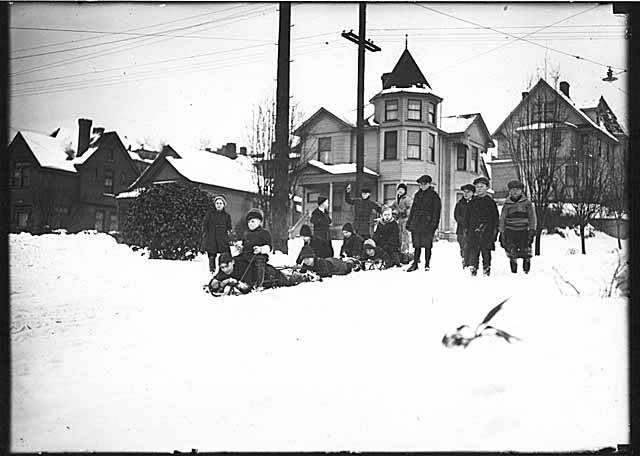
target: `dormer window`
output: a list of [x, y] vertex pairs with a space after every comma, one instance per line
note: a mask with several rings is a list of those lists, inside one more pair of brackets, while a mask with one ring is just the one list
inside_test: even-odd
[[385, 120], [388, 121], [398, 120], [398, 100], [387, 100], [385, 103]]
[[408, 120], [413, 120], [422, 121], [422, 105], [421, 100], [413, 99], [408, 99]]
[[331, 147], [331, 137], [322, 137], [318, 139], [318, 160], [323, 163], [328, 164], [330, 159]]
[[429, 122], [435, 125], [436, 123], [436, 105], [433, 103], [429, 102], [428, 105], [428, 110], [429, 108], [428, 114], [428, 118]]

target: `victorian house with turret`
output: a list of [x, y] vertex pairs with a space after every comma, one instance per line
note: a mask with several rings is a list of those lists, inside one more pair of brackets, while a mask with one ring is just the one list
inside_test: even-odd
[[[365, 183], [372, 188], [372, 199], [385, 204], [392, 204], [398, 183], [405, 183], [411, 196], [419, 189], [416, 180], [421, 174], [429, 174], [442, 200], [442, 213], [439, 231], [441, 237], [454, 237], [456, 225], [453, 216], [455, 203], [461, 196], [460, 186], [481, 175], [489, 176], [482, 157], [494, 144], [480, 113], [465, 114], [443, 117], [440, 111], [443, 98], [436, 94], [409, 51], [405, 49], [392, 71], [382, 75], [382, 88], [370, 101], [374, 112], [365, 119], [364, 138], [364, 163]], [[336, 238], [343, 223], [353, 220], [352, 206], [345, 204], [345, 186], [355, 181], [356, 125], [321, 107], [293, 133], [300, 138], [299, 151], [302, 165], [298, 183], [298, 195], [302, 196], [302, 218], [315, 208], [317, 197], [321, 195], [329, 198], [329, 209], [333, 222], [332, 228]]]

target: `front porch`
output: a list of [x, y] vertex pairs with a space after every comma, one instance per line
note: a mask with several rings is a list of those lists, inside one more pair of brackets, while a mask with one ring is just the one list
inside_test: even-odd
[[[353, 206], [345, 202], [346, 185], [350, 184], [355, 188], [355, 164], [327, 165], [318, 162], [319, 166], [312, 161], [304, 169], [298, 183], [299, 193], [302, 197], [302, 209], [301, 218], [295, 225], [292, 234], [298, 235], [301, 224], [310, 224], [309, 219], [311, 213], [317, 206], [317, 197], [322, 196], [327, 197], [329, 204], [328, 211], [332, 221], [331, 230], [333, 239], [342, 239], [341, 229], [344, 223], [353, 222], [354, 217]], [[364, 184], [372, 189], [371, 199], [377, 200], [377, 184], [378, 174], [374, 171], [365, 168], [365, 175]], [[352, 191], [351, 197], [360, 197]]]

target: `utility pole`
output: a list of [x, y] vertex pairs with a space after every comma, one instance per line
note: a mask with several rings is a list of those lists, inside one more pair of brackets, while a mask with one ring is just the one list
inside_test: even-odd
[[283, 1], [279, 3], [279, 27], [276, 102], [275, 144], [274, 159], [274, 195], [273, 195], [271, 220], [274, 248], [288, 254], [287, 244], [288, 240], [289, 183], [289, 105], [290, 49], [290, 38], [291, 4]]
[[374, 42], [365, 39], [366, 25], [366, 2], [359, 2], [359, 34], [355, 35], [353, 31], [347, 32], [343, 31], [341, 35], [348, 40], [358, 44], [358, 71], [357, 94], [357, 113], [356, 136], [356, 187], [355, 191], [358, 195], [363, 185], [364, 175], [364, 81], [365, 59], [365, 50], [376, 52], [382, 49], [372, 43]]

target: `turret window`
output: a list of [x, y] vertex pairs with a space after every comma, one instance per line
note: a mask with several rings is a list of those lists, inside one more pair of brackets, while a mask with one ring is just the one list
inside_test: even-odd
[[384, 160], [397, 160], [397, 131], [391, 131], [385, 132], [384, 139]]
[[428, 118], [429, 122], [435, 125], [436, 123], [436, 105], [433, 103], [428, 103], [428, 107], [429, 111], [428, 114]]
[[419, 121], [422, 120], [422, 104], [421, 100], [413, 99], [408, 99], [408, 120], [415, 120]]
[[385, 120], [388, 121], [397, 120], [398, 118], [398, 100], [389, 100], [385, 102]]
[[407, 131], [407, 159], [421, 159], [421, 131]]
[[428, 144], [429, 152], [429, 159], [430, 161], [435, 163], [435, 143], [436, 138], [434, 134], [429, 133], [429, 146]]

